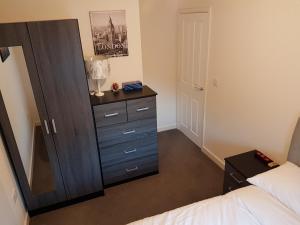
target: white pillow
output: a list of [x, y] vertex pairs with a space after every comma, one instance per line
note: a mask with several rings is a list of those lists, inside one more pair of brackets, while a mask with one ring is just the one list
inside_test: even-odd
[[274, 169], [268, 171], [264, 173], [259, 174], [251, 178], [247, 179], [248, 182], [259, 187], [260, 188], [274, 196], [276, 198], [289, 208], [295, 211], [300, 216], [300, 168], [291, 162], [287, 162], [282, 165]]

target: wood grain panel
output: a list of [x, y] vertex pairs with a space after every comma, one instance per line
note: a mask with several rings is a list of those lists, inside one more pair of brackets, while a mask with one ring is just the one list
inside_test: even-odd
[[116, 165], [122, 162], [130, 160], [148, 156], [149, 155], [157, 154], [157, 136], [156, 132], [151, 132], [153, 133], [149, 133], [149, 135], [147, 138], [139, 139], [121, 144], [114, 145], [106, 148], [101, 148], [100, 146], [100, 153], [101, 157], [102, 167], [104, 167], [112, 165]]
[[148, 156], [148, 157], [135, 160], [128, 161], [120, 164], [109, 167], [103, 167], [103, 176], [104, 184], [107, 185], [111, 184], [125, 180], [145, 174], [150, 173], [156, 171], [158, 171], [158, 160], [157, 155], [151, 155], [153, 156]]
[[156, 119], [147, 119], [145, 120], [141, 120], [127, 123], [123, 124], [110, 126], [101, 128], [98, 128], [98, 139], [100, 143], [101, 148], [104, 148], [118, 144], [134, 140], [145, 138], [147, 138], [149, 134], [147, 133], [155, 132], [157, 131], [156, 124]]
[[127, 116], [126, 103], [124, 100], [123, 102], [119, 102], [102, 105], [96, 106], [93, 107], [95, 120], [96, 124], [96, 127], [101, 127], [105, 126], [110, 125], [127, 122]]
[[28, 24], [33, 49], [48, 112], [51, 121], [55, 121], [55, 129], [53, 125], [54, 140], [57, 150], [64, 182], [70, 199], [91, 193], [103, 190], [95, 130], [90, 102], [79, 33], [78, 24], [77, 20], [62, 20], [60, 21], [53, 21], [35, 22]]
[[128, 100], [127, 103], [128, 121], [133, 121], [143, 119], [152, 118], [156, 118], [156, 97], [147, 97], [147, 98], [132, 100]]

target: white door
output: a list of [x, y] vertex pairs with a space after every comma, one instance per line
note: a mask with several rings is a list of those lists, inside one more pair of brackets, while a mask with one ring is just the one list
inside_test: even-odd
[[192, 13], [188, 14], [183, 14], [179, 15], [178, 44], [179, 51], [178, 66], [179, 64], [177, 82], [177, 128], [180, 130], [189, 138], [200, 147], [202, 147], [203, 141], [203, 129], [204, 111], [206, 84], [208, 52], [209, 18], [208, 13]]

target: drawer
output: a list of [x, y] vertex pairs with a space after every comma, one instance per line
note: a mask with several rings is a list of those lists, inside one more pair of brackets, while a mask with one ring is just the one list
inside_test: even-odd
[[101, 127], [120, 123], [127, 122], [126, 102], [122, 101], [124, 102], [119, 102], [102, 105], [94, 106], [94, 108], [93, 106], [96, 125], [96, 127]]
[[240, 185], [236, 183], [228, 173], [225, 173], [224, 176], [223, 194], [227, 194], [226, 193], [237, 189], [241, 187]]
[[247, 179], [243, 176], [231, 166], [227, 163], [225, 165], [224, 181], [223, 190], [224, 194], [230, 191], [243, 187], [247, 186], [250, 184], [245, 180]]
[[103, 127], [101, 128], [97, 128], [97, 132], [98, 138], [100, 144], [100, 148], [106, 148], [106, 147], [122, 143], [139, 139], [146, 138], [150, 135], [148, 133], [157, 132], [157, 126], [156, 119], [144, 119], [146, 120], [142, 120], [131, 122], [125, 123], [117, 125]]
[[107, 167], [102, 166], [102, 171], [104, 184], [107, 185], [119, 182], [139, 176], [158, 171], [158, 160], [157, 155], [154, 155], [149, 157], [125, 162], [118, 165]]
[[149, 133], [148, 138], [138, 139], [133, 141], [127, 142], [121, 144], [113, 145], [104, 148], [100, 147], [101, 162], [103, 167], [114, 165], [118, 165], [118, 164], [126, 161], [144, 157], [146, 157], [157, 154], [157, 134], [155, 132]]
[[127, 103], [128, 121], [133, 121], [141, 119], [150, 118], [155, 118], [156, 116], [156, 97], [146, 97], [148, 98], [144, 98], [133, 100], [128, 100]]

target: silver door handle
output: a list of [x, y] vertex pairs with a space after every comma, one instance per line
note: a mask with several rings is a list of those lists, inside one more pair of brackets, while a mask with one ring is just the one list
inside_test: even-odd
[[140, 112], [149, 110], [149, 107], [145, 107], [143, 108], [139, 108], [135, 111]]
[[238, 179], [235, 175], [234, 173], [230, 173], [230, 176], [239, 184], [243, 183], [243, 180]]
[[52, 125], [54, 133], [56, 134], [57, 132], [55, 121], [56, 120], [52, 119]]
[[131, 169], [126, 169], [127, 174], [128, 173], [136, 171], [139, 169], [137, 165], [136, 167], [135, 167]]
[[132, 131], [126, 131], [122, 133], [125, 135], [131, 134], [137, 132], [134, 130], [130, 130]]
[[117, 116], [120, 114], [118, 113], [112, 113], [110, 114], [105, 114], [105, 118], [107, 118]]
[[44, 120], [44, 123], [47, 134], [50, 134], [48, 124], [46, 120]]
[[194, 88], [200, 91], [204, 91], [205, 90], [204, 87], [198, 86], [199, 85], [194, 85]]
[[129, 154], [133, 153], [137, 151], [137, 149], [133, 149], [133, 150], [124, 151], [125, 154]]

